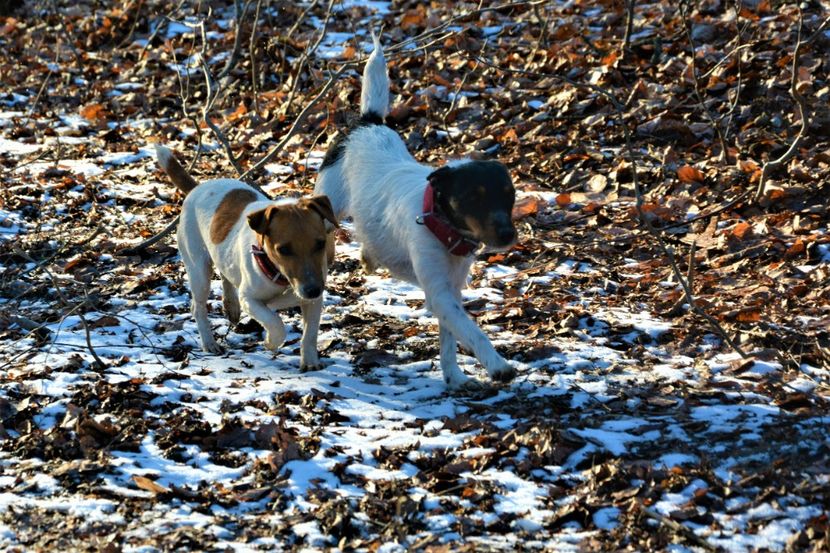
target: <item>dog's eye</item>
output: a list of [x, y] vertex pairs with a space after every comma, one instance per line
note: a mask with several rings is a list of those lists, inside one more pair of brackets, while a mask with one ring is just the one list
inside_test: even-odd
[[290, 245], [281, 245], [276, 248], [277, 253], [281, 256], [288, 256], [293, 255], [293, 251]]
[[314, 251], [317, 252], [322, 251], [325, 247], [326, 244], [324, 240], [317, 240], [315, 243], [314, 247]]

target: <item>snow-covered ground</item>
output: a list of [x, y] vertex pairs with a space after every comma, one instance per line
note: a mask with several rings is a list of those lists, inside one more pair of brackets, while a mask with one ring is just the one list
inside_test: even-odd
[[[437, 364], [437, 326], [417, 288], [380, 275], [364, 276], [357, 264], [357, 243], [338, 244], [338, 262], [332, 271], [319, 343], [326, 367], [317, 372], [299, 373], [300, 318], [296, 312], [284, 313], [290, 333], [279, 354], [266, 351], [256, 330], [230, 328], [221, 314], [220, 284], [215, 282], [211, 323], [228, 352], [220, 357], [201, 353], [181, 267], [175, 255], [123, 259], [94, 249], [94, 255], [47, 264], [48, 273], [32, 259], [0, 266], [0, 277], [24, 268], [43, 292], [31, 296], [11, 287], [0, 294], [0, 312], [44, 321], [47, 331], [25, 332], [11, 319], [0, 336], [0, 407], [4, 439], [0, 461], [0, 547], [26, 547], [39, 525], [67, 521], [75, 533], [92, 535], [104, 545], [115, 535], [124, 552], [199, 548], [187, 540], [240, 552], [301, 545], [311, 550], [334, 547], [390, 552], [446, 544], [451, 551], [468, 542], [487, 550], [584, 550], [604, 533], [617, 532], [644, 508], [677, 521], [710, 544], [730, 551], [783, 550], [793, 535], [827, 513], [819, 494], [773, 493], [776, 462], [804, 472], [805, 485], [827, 485], [826, 457], [817, 465], [810, 459], [828, 450], [827, 418], [801, 417], [780, 407], [760, 382], [782, 370], [781, 363], [760, 357], [747, 364], [736, 355], [700, 350], [691, 355], [672, 341], [673, 323], [643, 306], [614, 298], [603, 268], [580, 259], [560, 258], [549, 270], [528, 275], [509, 264], [478, 262], [464, 300], [494, 342], [519, 369], [517, 380], [470, 397], [447, 394]], [[63, 202], [85, 202], [85, 182], [95, 181], [100, 221], [117, 232], [119, 246], [128, 245], [131, 225], [147, 222], [136, 202], [163, 203], [168, 184], [156, 181], [149, 147], [51, 163], [34, 159], [13, 169], [25, 203], [37, 203], [46, 216], [34, 223], [21, 209], [0, 207], [0, 239], [9, 249], [54, 230], [77, 237], [94, 229], [77, 230]], [[59, 170], [79, 180], [65, 191], [45, 187], [40, 197], [29, 196], [30, 182], [47, 170]], [[56, 144], [25, 142], [0, 136], [2, 155], [23, 161]], [[828, 370], [802, 365], [803, 377], [789, 383], [796, 392], [830, 381]], [[71, 298], [63, 306], [51, 277], [69, 288], [100, 289], [96, 299]], [[58, 137], [87, 125], [70, 113], [54, 120]], [[331, 32], [319, 55], [338, 56], [343, 37]], [[24, 111], [0, 112], [0, 132], [27, 117]], [[679, 534], [671, 551], [696, 550], [695, 543]], [[466, 372], [485, 378], [472, 357], [459, 358]], [[167, 35], [193, 31], [186, 25], [169, 25]], [[285, 176], [291, 166], [273, 165], [272, 175]], [[80, 278], [74, 271], [84, 263], [95, 269]], [[87, 341], [108, 367], [96, 366]], [[658, 520], [650, 520], [644, 527], [667, 532]], [[387, 3], [370, 2], [384, 13]]]

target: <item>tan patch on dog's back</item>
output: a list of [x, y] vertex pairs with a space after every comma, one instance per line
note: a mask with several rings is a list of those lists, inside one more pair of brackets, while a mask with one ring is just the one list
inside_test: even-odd
[[253, 190], [244, 188], [238, 188], [228, 192], [221, 201], [211, 221], [210, 232], [211, 241], [216, 244], [223, 242], [233, 227], [239, 220], [242, 213], [247, 205], [259, 199], [259, 197]]

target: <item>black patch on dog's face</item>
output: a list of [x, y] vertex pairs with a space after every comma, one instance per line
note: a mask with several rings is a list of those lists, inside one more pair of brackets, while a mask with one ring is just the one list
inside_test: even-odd
[[471, 161], [460, 165], [443, 167], [433, 172], [428, 178], [433, 187], [436, 206], [462, 234], [482, 242], [491, 247], [502, 248], [510, 246], [516, 240], [516, 230], [512, 222], [512, 211], [515, 200], [515, 191], [506, 167], [497, 161]]
[[372, 111], [362, 115], [359, 119], [347, 122], [345, 129], [338, 134], [327, 150], [319, 170], [322, 170], [336, 164], [343, 156], [345, 152], [346, 144], [350, 132], [358, 128], [374, 125], [384, 125], [383, 117], [379, 114]]

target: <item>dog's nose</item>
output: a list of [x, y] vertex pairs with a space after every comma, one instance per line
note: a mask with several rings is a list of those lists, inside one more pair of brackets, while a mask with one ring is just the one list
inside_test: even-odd
[[511, 227], [507, 227], [499, 230], [497, 234], [498, 239], [501, 244], [508, 244], [512, 243], [516, 236], [515, 230]]
[[314, 299], [320, 296], [322, 292], [322, 288], [317, 285], [307, 285], [302, 288], [303, 295], [309, 299]]

